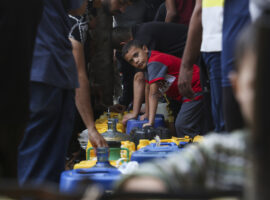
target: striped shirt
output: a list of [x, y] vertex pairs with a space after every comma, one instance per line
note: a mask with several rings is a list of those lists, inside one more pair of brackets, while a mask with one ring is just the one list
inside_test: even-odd
[[161, 160], [150, 163], [146, 163], [140, 166], [140, 168], [131, 175], [127, 176], [120, 182], [120, 186], [132, 176], [152, 176], [161, 179], [166, 185], [168, 190], [173, 193], [177, 193], [178, 189], [185, 190], [195, 189], [202, 190], [221, 190], [242, 189], [244, 184], [244, 180], [246, 161], [245, 155], [247, 134], [242, 131], [237, 131], [231, 134], [210, 134], [204, 138], [203, 142], [196, 144], [192, 144], [179, 153], [173, 154], [165, 161], [161, 161]]

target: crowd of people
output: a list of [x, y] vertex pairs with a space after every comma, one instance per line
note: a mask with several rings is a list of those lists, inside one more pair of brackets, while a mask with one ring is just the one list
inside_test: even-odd
[[[175, 128], [177, 137], [211, 134], [207, 135], [202, 143], [189, 146], [184, 150], [168, 158], [166, 162], [154, 162], [143, 165], [131, 175], [124, 178], [118, 184], [117, 190], [126, 191], [169, 192], [174, 193], [181, 190], [218, 190], [247, 189], [247, 199], [267, 199], [268, 173], [268, 126], [267, 66], [269, 58], [270, 2], [262, 0], [42, 0], [29, 0], [15, 4], [5, 0], [0, 10], [0, 24], [2, 40], [0, 64], [4, 70], [0, 77], [3, 94], [0, 103], [1, 118], [0, 123], [0, 155], [2, 159], [0, 167], [0, 177], [9, 178], [17, 178], [20, 185], [28, 183], [39, 184], [50, 182], [58, 183], [65, 166], [65, 158], [73, 132], [76, 108], [88, 132], [89, 140], [95, 148], [108, 146], [105, 140], [95, 127], [94, 118], [95, 108], [91, 99], [91, 92], [87, 70], [87, 41], [90, 29], [94, 29], [99, 8], [113, 18], [111, 37], [115, 60], [122, 77], [123, 91], [118, 104], [110, 108], [123, 112], [125, 107], [132, 105], [132, 111], [123, 117], [123, 124], [141, 114], [141, 119], [146, 118], [150, 121], [142, 126], [154, 126], [158, 103], [162, 95], [169, 99], [171, 108], [175, 117]], [[141, 106], [145, 101], [145, 108], [142, 113]], [[259, 198], [254, 196], [260, 192]]]

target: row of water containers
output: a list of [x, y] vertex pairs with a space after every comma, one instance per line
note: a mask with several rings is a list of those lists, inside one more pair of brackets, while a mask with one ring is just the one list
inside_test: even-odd
[[[121, 178], [122, 174], [117, 168], [124, 162], [135, 161], [138, 163], [142, 163], [154, 159], [159, 159], [166, 158], [171, 153], [180, 151], [185, 144], [192, 142], [192, 139], [187, 136], [184, 138], [179, 138], [173, 137], [170, 139], [161, 139], [157, 144], [155, 140], [149, 140], [145, 139], [139, 140], [138, 145], [130, 141], [122, 141], [120, 148], [98, 148], [96, 156], [90, 143], [88, 143], [86, 151], [86, 160], [75, 165], [73, 170], [66, 171], [62, 173], [60, 181], [60, 191], [67, 193], [73, 193], [78, 187], [79, 189], [81, 183], [91, 180], [93, 182], [98, 184], [106, 191], [112, 190], [115, 182]], [[143, 124], [147, 122], [146, 120], [141, 121], [139, 120], [129, 120], [127, 124], [126, 131], [121, 123], [117, 123], [117, 131], [122, 132], [131, 133], [131, 130], [135, 128], [141, 128]], [[155, 122], [156, 127], [164, 127], [165, 125], [163, 115], [157, 115]], [[106, 123], [106, 117], [96, 120], [96, 125]], [[102, 128], [105, 133], [106, 129], [100, 125], [96, 127], [100, 133]], [[198, 137], [193, 139], [197, 141], [202, 140], [199, 135]], [[118, 114], [118, 119], [120, 122], [121, 119]]]
[[[99, 184], [105, 191], [109, 191], [113, 189], [114, 183], [121, 178], [122, 174], [117, 168], [112, 166], [108, 156], [105, 159], [97, 153], [97, 160], [96, 164], [92, 167], [88, 168], [81, 168], [77, 167], [77, 169], [66, 171], [62, 173], [61, 177], [60, 186], [60, 190], [63, 192], [74, 192], [80, 185], [83, 181], [90, 180], [97, 184]], [[141, 163], [155, 159], [159, 159], [166, 158], [170, 153], [177, 152], [181, 150], [177, 144], [173, 142], [169, 143], [161, 143], [158, 146], [157, 143], [152, 143], [132, 153], [130, 161], [138, 161], [136, 162]]]
[[[74, 191], [78, 187], [80, 182], [84, 181], [89, 179], [96, 183], [100, 184], [104, 190], [112, 190], [114, 181], [119, 180], [121, 176], [121, 172], [117, 168], [112, 166], [109, 161], [109, 157], [108, 154], [106, 158], [102, 157], [98, 151], [101, 151], [106, 148], [98, 148], [97, 153], [97, 161], [95, 165], [91, 168], [82, 168], [66, 171], [62, 173], [61, 177], [60, 186], [60, 190], [63, 192], [70, 192]], [[158, 146], [157, 143], [152, 143], [134, 152], [131, 157], [131, 161], [137, 161], [138, 163], [142, 163], [154, 159], [158, 159], [165, 158], [171, 153], [180, 151], [177, 144], [173, 143], [161, 143]]]

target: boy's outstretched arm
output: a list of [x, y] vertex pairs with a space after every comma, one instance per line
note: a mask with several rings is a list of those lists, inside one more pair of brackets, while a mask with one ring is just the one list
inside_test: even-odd
[[141, 107], [144, 94], [145, 82], [144, 76], [143, 72], [137, 72], [134, 77], [134, 84], [133, 105], [133, 109], [132, 113], [126, 114], [123, 119], [122, 123], [125, 124], [126, 124], [129, 119], [136, 118], [140, 112]]
[[145, 85], [145, 114], [141, 116], [140, 115], [140, 120], [144, 120], [146, 117], [148, 120], [149, 116], [149, 94], [150, 86], [147, 82]]
[[155, 121], [155, 116], [157, 108], [159, 95], [158, 87], [158, 83], [156, 82], [152, 83], [151, 83], [149, 87], [150, 87], [149, 94], [149, 122], [143, 125], [143, 127], [149, 126], [153, 126]]

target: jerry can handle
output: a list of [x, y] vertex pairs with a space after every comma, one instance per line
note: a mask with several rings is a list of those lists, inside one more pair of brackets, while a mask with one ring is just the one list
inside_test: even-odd
[[90, 147], [87, 149], [86, 160], [90, 160], [90, 154], [91, 150], [95, 150], [94, 149], [93, 147]]
[[169, 146], [178, 146], [173, 142], [162, 142], [161, 141], [160, 146], [166, 146], [164, 145]]
[[124, 150], [125, 151], [126, 149], [127, 153], [127, 161], [129, 161], [129, 149], [124, 147], [121, 147], [120, 150]]

